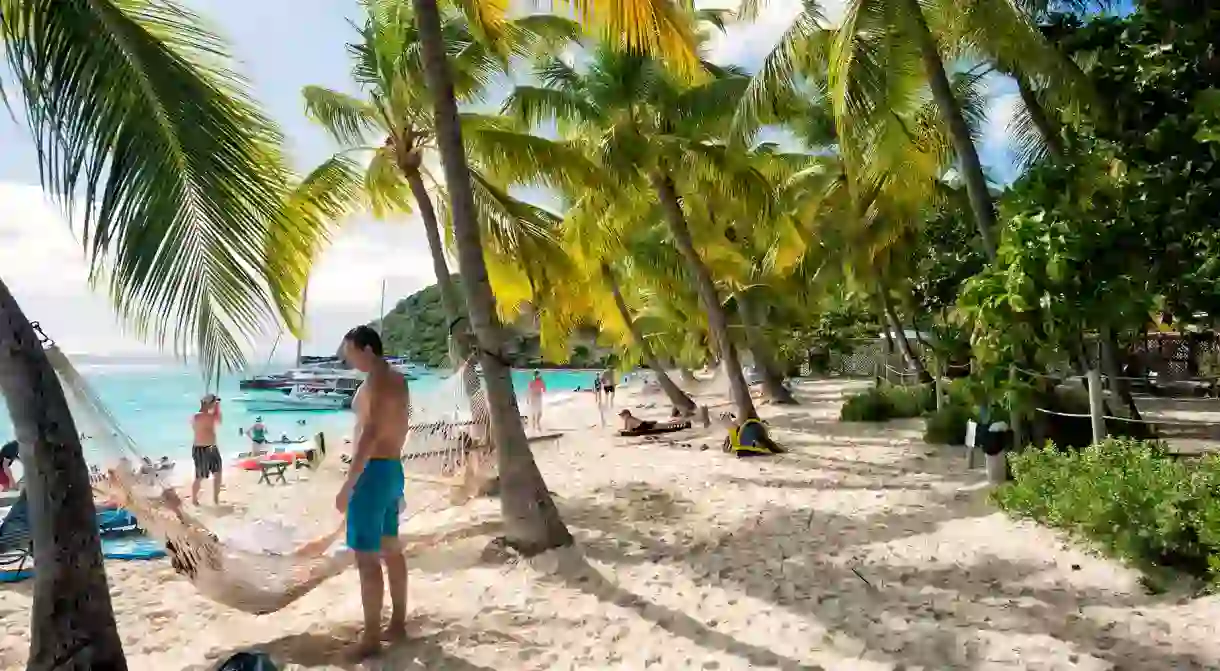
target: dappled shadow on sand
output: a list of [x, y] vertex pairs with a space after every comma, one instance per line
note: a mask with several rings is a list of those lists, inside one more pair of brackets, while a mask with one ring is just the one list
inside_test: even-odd
[[[1017, 640], [1056, 639], [1065, 663], [1087, 653], [1123, 669], [1216, 669], [1215, 662], [1185, 652], [1158, 648], [1123, 636], [1113, 623], [1098, 622], [1081, 609], [1096, 606], [1126, 608], [1169, 604], [1166, 600], [1042, 582], [1047, 565], [992, 556], [981, 557], [967, 565], [941, 564], [932, 556], [926, 568], [883, 560], [867, 563], [865, 548], [937, 532], [943, 525], [995, 514], [981, 491], [930, 492], [922, 509], [854, 518], [816, 510], [772, 509], [714, 538], [697, 537], [682, 528], [674, 517], [658, 517], [649, 525], [608, 515], [599, 501], [567, 501], [562, 512], [590, 558], [611, 564], [682, 563], [696, 584], [720, 586], [813, 618], [828, 631], [822, 642], [809, 643], [840, 655], [931, 668], [976, 668], [994, 662], [1020, 663], [1020, 654], [997, 635], [1017, 633]], [[796, 663], [747, 645], [745, 649], [721, 640], [719, 647], [758, 664], [795, 668]], [[691, 507], [660, 491], [654, 496], [668, 498], [667, 510], [676, 511]], [[685, 621], [686, 615], [655, 609], [669, 621]], [[596, 587], [614, 598], [629, 598], [611, 586]], [[766, 481], [750, 482], [750, 486], [770, 486]], [[641, 483], [630, 484], [637, 494]]]
[[365, 671], [388, 671], [425, 669], [441, 671], [492, 671], [493, 667], [478, 665], [453, 655], [445, 649], [446, 644], [461, 641], [461, 645], [484, 644], [497, 645], [510, 644], [520, 648], [532, 648], [533, 644], [502, 632], [471, 628], [455, 623], [417, 617], [408, 623], [408, 631], [426, 631], [422, 634], [413, 634], [405, 640], [386, 645], [377, 657], [361, 662], [352, 662], [347, 653], [357, 641], [360, 629], [358, 624], [350, 623], [315, 627], [303, 633], [289, 635], [261, 644], [237, 648], [219, 653], [215, 662], [188, 668], [184, 671], [209, 671], [231, 656], [243, 650], [265, 652], [282, 668], [292, 665], [307, 667], [328, 667]]
[[746, 660], [754, 667], [778, 668], [787, 671], [822, 671], [821, 666], [805, 664], [762, 647], [750, 644], [711, 628], [682, 612], [645, 599], [609, 579], [574, 552], [565, 559], [559, 569], [549, 579], [560, 579], [567, 586], [633, 612], [643, 619], [675, 636], [685, 638], [702, 647], [720, 650]]

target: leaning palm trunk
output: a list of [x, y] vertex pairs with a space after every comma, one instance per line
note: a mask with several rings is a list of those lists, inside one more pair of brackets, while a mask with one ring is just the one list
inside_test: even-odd
[[880, 291], [880, 297], [890, 330], [894, 332], [894, 337], [908, 367], [916, 372], [920, 382], [930, 382], [932, 379], [923, 363], [915, 353], [906, 335], [904, 326], [898, 316], [890, 298], [883, 287]]
[[777, 365], [771, 347], [762, 331], [762, 327], [757, 308], [752, 299], [739, 295], [737, 299], [739, 311], [745, 329], [747, 342], [756, 364], [761, 371], [763, 388], [772, 402], [779, 404], [796, 405], [797, 401], [784, 384], [784, 377]]
[[608, 264], [602, 264], [601, 269], [603, 278], [611, 290], [616, 306], [645, 362], [654, 372], [661, 387], [675, 408], [687, 415], [695, 410], [695, 404], [690, 397], [677, 386], [668, 375], [636, 324], [624, 299], [614, 271]]
[[488, 400], [492, 440], [498, 449], [501, 502], [507, 543], [527, 556], [572, 543], [572, 538], [560, 517], [531, 453], [521, 420], [508, 364], [502, 357], [503, 333], [497, 317], [495, 300], [488, 278], [475, 211], [471, 182], [463, 145], [453, 84], [446, 59], [437, 0], [413, 0], [426, 77], [434, 99], [437, 140], [451, 201], [452, 223], [463, 290], [478, 350]]
[[1047, 113], [1045, 108], [1030, 85], [1028, 79], [1025, 75], [1018, 72], [1012, 74], [1018, 85], [1019, 94], [1031, 120], [1046, 144], [1048, 152], [1057, 160], [1062, 159], [1065, 154], [1065, 147], [1056, 127]]
[[398, 162], [418, 207], [425, 231], [435, 276], [440, 290], [443, 308], [456, 345], [451, 351], [452, 364], [456, 370], [465, 362], [470, 353], [469, 333], [467, 328], [459, 326], [454, 330], [461, 320], [460, 300], [450, 274], [445, 257], [438, 219], [426, 186], [418, 169], [408, 165], [404, 159], [400, 157]]
[[44, 353], [38, 336], [5, 285], [0, 281], [0, 387], [10, 413], [19, 444], [32, 527], [35, 573], [28, 669], [127, 669], [127, 665], [117, 630], [104, 568], [88, 471], [75, 425], [58, 379]]
[[660, 200], [672, 235], [696, 282], [696, 288], [707, 315], [709, 332], [714, 350], [722, 360], [729, 382], [730, 392], [740, 421], [757, 416], [736, 350], [729, 341], [727, 317], [711, 275], [695, 247], [686, 219], [670, 176], [658, 170], [651, 175], [651, 180]]
[[934, 37], [928, 27], [919, 0], [903, 0], [915, 42], [918, 46], [933, 98], [948, 128], [959, 162], [958, 168], [964, 179], [979, 235], [985, 251], [991, 260], [995, 260], [997, 247], [993, 235], [996, 219], [992, 199], [976, 148], [973, 143], [968, 125], [962, 113], [960, 105], [953, 93]]

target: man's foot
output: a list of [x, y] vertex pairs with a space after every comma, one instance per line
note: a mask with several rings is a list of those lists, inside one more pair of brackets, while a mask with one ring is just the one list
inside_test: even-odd
[[345, 656], [352, 662], [359, 662], [378, 655], [381, 651], [380, 640], [369, 640], [363, 636], [358, 642], [348, 649]]
[[407, 632], [405, 619], [392, 617], [382, 634], [382, 640], [388, 642], [405, 640], [407, 637]]

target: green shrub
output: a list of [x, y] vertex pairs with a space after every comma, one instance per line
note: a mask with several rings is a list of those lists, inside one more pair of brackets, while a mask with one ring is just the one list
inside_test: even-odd
[[1031, 449], [1009, 455], [1014, 481], [996, 489], [992, 498], [1008, 512], [1067, 530], [1094, 542], [1110, 553], [1149, 571], [1171, 569], [1217, 581], [1220, 573], [1220, 457], [1210, 457], [1192, 465], [1167, 455], [1162, 442], [1109, 439], [1079, 451], [1064, 453], [1051, 444], [1041, 449]]
[[849, 421], [881, 422], [892, 419], [918, 417], [936, 404], [929, 386], [906, 387], [882, 383], [862, 392], [848, 396], [841, 409], [840, 421]]
[[963, 445], [965, 441], [967, 422], [974, 417], [973, 410], [965, 405], [950, 403], [940, 410], [932, 413], [925, 419], [925, 430], [923, 438], [926, 443], [945, 445]]
[[862, 392], [848, 396], [841, 409], [840, 416], [840, 421], [865, 422], [881, 422], [890, 419], [892, 409], [889, 401], [882, 391], [874, 386]]

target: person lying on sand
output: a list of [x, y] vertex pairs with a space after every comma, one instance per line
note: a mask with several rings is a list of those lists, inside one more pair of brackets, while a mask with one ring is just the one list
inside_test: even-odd
[[[735, 422], [729, 429], [728, 435], [724, 441], [723, 450], [734, 454], [739, 457], [760, 456], [786, 453], [784, 449], [767, 436], [765, 425], [758, 418], [749, 418], [739, 424]], [[735, 420], [735, 415], [728, 416]]]
[[636, 417], [628, 409], [624, 409], [618, 414], [623, 423], [622, 430], [627, 431], [647, 431], [656, 427], [657, 422], [650, 420], [642, 420]]

